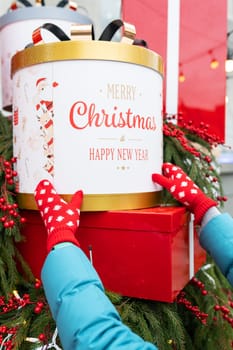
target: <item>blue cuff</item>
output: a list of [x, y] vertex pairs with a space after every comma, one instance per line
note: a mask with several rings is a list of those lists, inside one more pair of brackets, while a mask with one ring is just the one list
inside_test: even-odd
[[214, 217], [204, 226], [200, 233], [200, 242], [201, 246], [205, 249], [214, 260], [222, 272], [226, 277], [233, 266], [233, 219], [229, 214], [225, 213], [226, 214], [221, 214]]

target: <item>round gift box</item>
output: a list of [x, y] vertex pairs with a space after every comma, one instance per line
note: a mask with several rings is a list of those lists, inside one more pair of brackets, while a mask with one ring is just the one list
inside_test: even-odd
[[155, 206], [160, 201], [161, 187], [152, 183], [151, 176], [153, 172], [160, 172], [163, 158], [162, 121], [162, 98], [163, 64], [161, 57], [152, 51], [138, 46], [115, 42], [99, 41], [63, 41], [30, 47], [15, 54], [12, 59], [13, 97], [13, 141], [14, 155], [17, 159], [18, 185], [18, 198], [19, 206], [24, 209], [36, 209], [33, 193], [38, 182], [45, 178], [51, 181], [60, 195], [66, 200], [70, 200], [72, 194], [80, 188], [85, 193], [81, 210], [90, 211], [135, 209]]
[[[29, 44], [32, 42], [32, 34], [35, 29], [43, 24], [43, 23], [48, 22], [55, 24], [61, 28], [69, 37], [70, 33], [70, 28], [71, 24], [92, 24], [91, 20], [86, 16], [70, 9], [51, 6], [40, 7], [34, 6], [36, 7], [29, 7], [21, 8], [11, 11], [0, 17], [0, 44], [1, 66], [2, 90], [2, 108], [7, 111], [12, 111], [12, 82], [10, 76], [11, 68], [11, 58], [17, 51], [22, 50]], [[54, 42], [54, 37], [52, 39]]]

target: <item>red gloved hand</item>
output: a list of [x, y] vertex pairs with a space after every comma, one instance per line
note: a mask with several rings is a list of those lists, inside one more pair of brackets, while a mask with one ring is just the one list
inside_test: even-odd
[[185, 173], [181, 168], [172, 164], [168, 163], [164, 163], [162, 168], [164, 176], [159, 174], [152, 174], [152, 180], [168, 190], [175, 199], [186, 206], [194, 215], [196, 224], [200, 224], [203, 217], [205, 213], [209, 208], [217, 205], [217, 202], [206, 196], [200, 189]]
[[75, 233], [79, 225], [80, 209], [82, 201], [83, 195], [82, 191], [77, 191], [73, 196], [70, 203], [66, 203], [56, 192], [52, 184], [47, 180], [42, 180], [37, 186], [35, 192], [35, 199], [46, 228], [48, 233], [47, 244], [47, 248], [48, 252], [57, 244], [63, 242], [71, 242], [78, 246], [79, 246], [79, 242], [75, 237]]

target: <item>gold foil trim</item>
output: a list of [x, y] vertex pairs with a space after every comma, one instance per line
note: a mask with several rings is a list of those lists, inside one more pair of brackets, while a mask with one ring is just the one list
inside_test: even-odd
[[81, 41], [72, 40], [68, 41], [56, 42], [30, 47], [18, 52], [13, 56], [11, 70], [12, 77], [18, 70], [41, 63], [45, 64], [49, 62], [68, 60], [101, 60], [125, 62], [144, 66], [153, 69], [163, 76], [163, 70], [164, 70], [162, 57], [151, 50], [135, 45], [129, 45], [124, 43], [101, 41]]
[[136, 32], [135, 26], [129, 23], [125, 22], [124, 23], [124, 30], [123, 35], [121, 41], [123, 43], [132, 44], [135, 38]]
[[85, 40], [89, 40], [89, 41], [93, 39], [93, 26], [90, 24], [86, 24], [82, 25], [72, 24], [71, 27], [71, 39], [74, 40], [81, 41]]
[[[153, 207], [161, 204], [161, 190], [156, 192], [135, 193], [117, 194], [94, 194], [84, 195], [82, 204], [81, 211], [100, 211], [117, 210], [121, 210], [140, 209]], [[33, 194], [19, 193], [21, 194], [17, 194], [17, 198], [18, 204], [20, 209], [38, 210]], [[60, 195], [65, 201], [70, 202], [72, 195], [66, 194]]]
[[42, 6], [42, 0], [36, 0], [35, 2], [35, 6]]

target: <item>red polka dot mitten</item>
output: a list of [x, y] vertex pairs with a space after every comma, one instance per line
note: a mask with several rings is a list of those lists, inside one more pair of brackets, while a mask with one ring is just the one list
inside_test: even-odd
[[152, 174], [152, 180], [168, 190], [175, 199], [187, 207], [194, 215], [196, 224], [200, 224], [203, 217], [206, 212], [209, 208], [217, 205], [217, 202], [206, 196], [201, 190], [185, 173], [181, 168], [172, 164], [168, 163], [164, 163], [162, 169], [164, 176], [159, 174]]
[[82, 201], [83, 195], [82, 191], [77, 191], [73, 196], [69, 203], [66, 202], [58, 195], [53, 186], [48, 180], [42, 180], [37, 186], [34, 194], [37, 205], [46, 228], [48, 233], [47, 243], [47, 247], [48, 253], [56, 244], [64, 242], [71, 242], [78, 246], [79, 246], [79, 243], [75, 236], [75, 234], [79, 225], [80, 209]]

